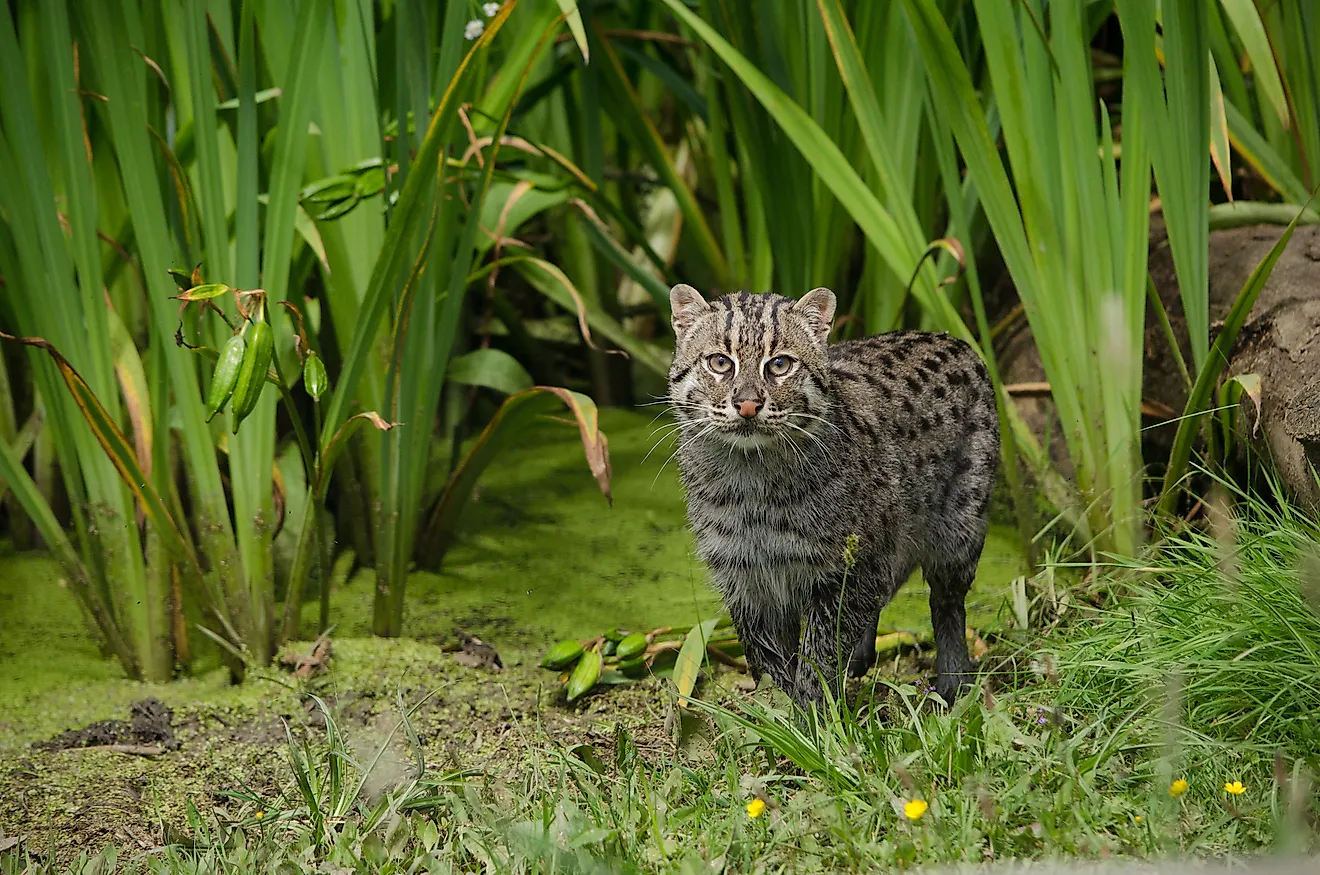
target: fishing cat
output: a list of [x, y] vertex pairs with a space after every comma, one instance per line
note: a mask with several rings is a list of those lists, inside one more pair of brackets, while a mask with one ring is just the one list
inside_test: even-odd
[[799, 705], [822, 701], [824, 686], [837, 696], [844, 659], [852, 676], [861, 676], [874, 664], [878, 613], [919, 565], [928, 584], [936, 648], [937, 692], [951, 704], [973, 670], [965, 639], [965, 597], [973, 580], [986, 533], [989, 497], [1000, 450], [994, 389], [981, 358], [967, 343], [946, 334], [901, 331], [829, 345], [836, 300], [830, 289], [816, 288], [798, 300], [773, 294], [736, 293], [708, 302], [689, 284], [671, 289], [672, 323], [677, 339], [668, 392], [680, 429], [677, 455], [696, 541], [739, 633], [754, 679], [767, 675]]

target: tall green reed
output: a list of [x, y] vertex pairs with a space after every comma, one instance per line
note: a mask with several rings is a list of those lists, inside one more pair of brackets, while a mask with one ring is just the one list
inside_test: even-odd
[[[461, 119], [469, 102], [502, 121], [493, 133], [499, 144], [529, 66], [563, 19], [558, 8], [533, 3], [534, 34], [491, 48], [517, 3], [506, 3], [476, 41], [466, 44], [467, 5], [453, 2], [442, 20], [421, 3], [397, 3], [383, 15], [365, 0], [296, 4], [158, 4], [146, 0], [117, 6], [20, 3], [17, 31], [7, 15], [0, 23], [6, 82], [21, 83], [0, 101], [0, 149], [6, 158], [0, 245], [6, 318], [31, 346], [30, 368], [47, 409], [73, 525], [67, 535], [55, 510], [57, 496], [37, 484], [8, 433], [0, 449], [0, 476], [66, 568], [74, 592], [129, 676], [160, 680], [188, 658], [187, 622], [198, 621], [235, 672], [269, 661], [280, 640], [299, 634], [304, 585], [331, 552], [325, 521], [334, 483], [358, 518], [341, 520], [340, 530], [361, 531], [373, 517], [380, 581], [376, 631], [398, 634], [404, 581], [424, 509], [432, 421], [446, 384], [477, 251], [487, 229], [481, 201], [493, 178], [499, 146], [472, 149]], [[221, 418], [208, 425], [202, 403], [215, 354], [239, 318], [242, 292], [180, 307], [168, 269], [197, 264], [185, 289], [204, 280], [260, 292], [277, 337], [272, 389], [236, 430]], [[290, 424], [304, 468], [307, 494], [290, 579], [277, 586], [271, 548], [284, 503], [274, 455]], [[566, 393], [601, 479], [607, 489], [608, 462], [589, 398]], [[353, 208], [331, 215], [306, 180], [347, 168]], [[294, 389], [311, 350], [333, 361], [334, 389], [324, 401]], [[490, 75], [492, 53], [524, 70], [523, 79]], [[451, 483], [469, 488], [487, 456]], [[365, 421], [388, 433], [382, 441], [357, 428]], [[385, 33], [393, 36], [390, 59], [377, 51]], [[322, 589], [320, 626], [328, 623], [328, 590]]]

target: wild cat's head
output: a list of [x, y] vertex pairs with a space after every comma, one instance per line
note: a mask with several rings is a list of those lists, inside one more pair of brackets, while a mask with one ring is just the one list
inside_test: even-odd
[[694, 287], [682, 283], [671, 290], [672, 322], [676, 337], [676, 350], [669, 376], [669, 395], [680, 422], [704, 425], [702, 430], [723, 441], [745, 448], [765, 447], [805, 432], [814, 436], [828, 407], [829, 379], [827, 341], [837, 301], [830, 289], [816, 288], [797, 300], [778, 295], [741, 292], [707, 302]]

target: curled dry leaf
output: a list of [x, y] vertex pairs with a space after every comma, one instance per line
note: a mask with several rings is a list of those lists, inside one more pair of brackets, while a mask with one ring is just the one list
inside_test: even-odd
[[310, 345], [306, 334], [304, 317], [300, 309], [289, 301], [280, 301], [279, 304], [292, 314], [296, 327], [295, 344], [295, 350], [301, 358], [305, 351], [310, 350]]
[[588, 321], [586, 304], [573, 283], [559, 267], [542, 259], [530, 258], [519, 264], [533, 267], [548, 277], [553, 284], [548, 288], [558, 288], [568, 295], [576, 313], [580, 332], [585, 344], [593, 350], [628, 357], [627, 353], [622, 350], [605, 349], [597, 345], [592, 336]]
[[560, 398], [573, 413], [577, 424], [586, 459], [591, 471], [608, 503], [612, 506], [611, 479], [612, 472], [606, 435], [599, 429], [598, 411], [594, 404], [584, 404], [585, 396], [560, 387], [547, 387], [541, 386], [537, 390], [551, 393]]
[[1262, 413], [1261, 398], [1262, 386], [1259, 374], [1252, 373], [1237, 375], [1227, 381], [1224, 388], [1229, 391], [1229, 403], [1240, 403], [1240, 396], [1244, 394], [1252, 401], [1253, 413], [1251, 434], [1253, 438], [1258, 437]]
[[315, 494], [318, 498], [324, 496], [329, 480], [329, 474], [333, 469], [338, 454], [347, 444], [348, 439], [364, 421], [381, 431], [388, 431], [403, 424], [399, 422], [389, 422], [374, 411], [365, 411], [352, 416], [333, 434], [323, 447], [317, 467]]
[[289, 653], [281, 657], [281, 664], [292, 669], [292, 675], [296, 678], [306, 678], [317, 672], [327, 669], [331, 651], [331, 644], [328, 634], [322, 634], [315, 642], [311, 651], [305, 655]]

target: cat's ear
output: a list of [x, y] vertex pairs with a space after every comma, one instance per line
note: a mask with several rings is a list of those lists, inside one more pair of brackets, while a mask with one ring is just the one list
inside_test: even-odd
[[826, 342], [832, 326], [837, 303], [835, 294], [827, 288], [819, 287], [808, 292], [794, 304], [794, 311], [803, 317], [812, 331], [821, 342]]
[[702, 313], [709, 312], [710, 306], [697, 290], [690, 285], [681, 283], [672, 287], [670, 294], [672, 324], [676, 335], [680, 335], [688, 329]]

